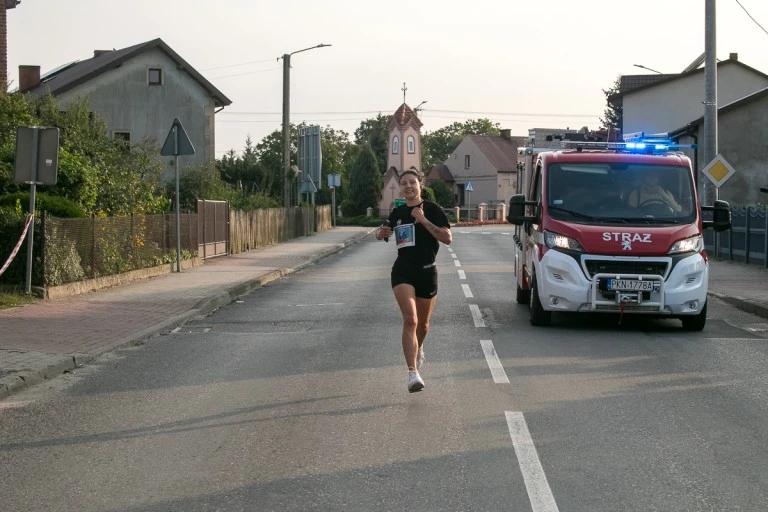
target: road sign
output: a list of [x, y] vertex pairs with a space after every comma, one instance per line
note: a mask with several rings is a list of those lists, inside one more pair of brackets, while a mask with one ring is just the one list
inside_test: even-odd
[[190, 140], [179, 119], [175, 118], [172, 124], [172, 126], [162, 147], [160, 155], [165, 156], [193, 155], [195, 150]]
[[397, 207], [402, 206], [406, 204], [406, 199], [404, 198], [395, 198], [394, 201], [394, 206]]
[[319, 125], [314, 125], [299, 129], [297, 152], [298, 166], [304, 173], [308, 174], [318, 189], [321, 185], [322, 165], [321, 142], [321, 131]]
[[465, 184], [465, 191], [468, 192], [472, 192], [474, 191], [474, 187], [472, 182], [470, 181], [466, 181]]
[[338, 174], [329, 174], [327, 175], [327, 179], [328, 187], [331, 188], [340, 187], [340, 175]]
[[701, 172], [719, 189], [736, 171], [719, 153], [707, 166], [703, 168]]
[[47, 185], [55, 185], [57, 181], [57, 174], [59, 139], [59, 129], [54, 127], [30, 127], [18, 126], [17, 133], [15, 155], [14, 181], [21, 183], [31, 183]]
[[302, 173], [299, 185], [299, 193], [314, 193], [318, 190], [314, 182], [306, 172], [302, 172]]

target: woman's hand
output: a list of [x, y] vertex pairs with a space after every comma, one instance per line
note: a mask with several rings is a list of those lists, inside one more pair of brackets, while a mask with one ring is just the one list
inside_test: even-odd
[[424, 215], [423, 208], [420, 206], [414, 208], [411, 212], [411, 214], [414, 218], [416, 223], [424, 224], [426, 220], [425, 216]]
[[388, 225], [384, 224], [378, 228], [377, 235], [376, 233], [376, 238], [380, 240], [384, 239], [388, 239], [392, 234], [392, 230]]

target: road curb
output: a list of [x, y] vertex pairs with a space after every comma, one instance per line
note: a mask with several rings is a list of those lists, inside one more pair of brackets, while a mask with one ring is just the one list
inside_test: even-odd
[[709, 295], [733, 306], [743, 311], [768, 319], [768, 306], [767, 306], [751, 301], [742, 298], [724, 295], [710, 291]]
[[16, 374], [0, 379], [0, 400], [17, 393], [27, 388], [53, 378], [91, 362], [100, 356], [118, 349], [136, 345], [152, 336], [172, 330], [197, 317], [205, 316], [244, 295], [284, 276], [294, 273], [327, 257], [337, 253], [353, 244], [357, 243], [376, 229], [372, 228], [364, 232], [311, 256], [308, 260], [290, 268], [284, 268], [245, 282], [200, 300], [192, 309], [97, 349], [94, 355], [63, 356], [59, 362], [36, 370]]

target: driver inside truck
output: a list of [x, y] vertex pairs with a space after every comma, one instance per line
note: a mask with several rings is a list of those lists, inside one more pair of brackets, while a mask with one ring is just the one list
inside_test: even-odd
[[673, 194], [664, 188], [660, 183], [660, 178], [658, 173], [653, 171], [645, 171], [643, 175], [642, 181], [639, 186], [630, 192], [627, 201], [629, 206], [636, 208], [640, 208], [646, 205], [656, 203], [663, 203], [669, 206], [675, 212], [681, 212], [683, 208], [675, 198]]

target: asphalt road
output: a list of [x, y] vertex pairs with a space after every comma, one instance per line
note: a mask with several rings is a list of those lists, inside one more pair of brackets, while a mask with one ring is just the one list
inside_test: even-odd
[[509, 227], [454, 228], [454, 244], [439, 253], [440, 293], [427, 346], [424, 392], [409, 395], [399, 337], [401, 320], [389, 287], [389, 268], [395, 256], [393, 245], [368, 239], [305, 270], [275, 282], [169, 334], [149, 339], [144, 345], [116, 352], [71, 373], [0, 402], [0, 509], [4, 511], [127, 511], [446, 510], [585, 511], [763, 511], [768, 500], [768, 333], [765, 321], [713, 300], [703, 333], [682, 332], [679, 321], [621, 321], [613, 317], [557, 317], [550, 329], [529, 326], [526, 307], [515, 305]]

